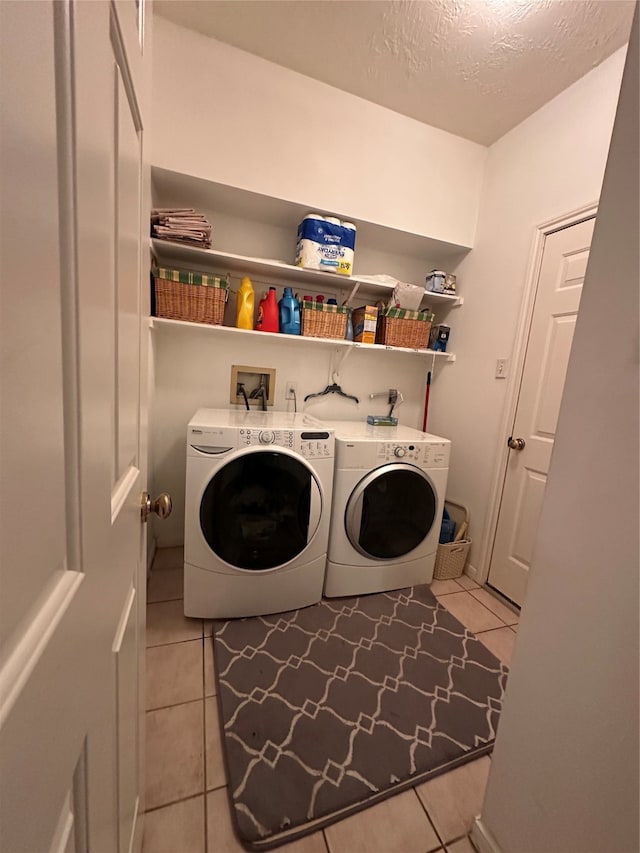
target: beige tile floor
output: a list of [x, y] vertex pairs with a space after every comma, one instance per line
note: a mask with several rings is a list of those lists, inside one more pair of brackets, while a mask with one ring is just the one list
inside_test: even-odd
[[[210, 621], [185, 618], [182, 611], [182, 548], [158, 550], [148, 591], [146, 674], [146, 807], [143, 853], [240, 853], [243, 849], [233, 834], [229, 812], [213, 672], [213, 654]], [[277, 849], [292, 853], [474, 853], [467, 836], [473, 819], [480, 811], [490, 762], [489, 757], [483, 757], [304, 838]], [[519, 616], [468, 577], [459, 580], [433, 581], [432, 590], [438, 599], [508, 666], [512, 655]]]

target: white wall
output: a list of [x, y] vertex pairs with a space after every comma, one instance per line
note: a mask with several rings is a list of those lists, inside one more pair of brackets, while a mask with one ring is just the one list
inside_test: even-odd
[[[486, 148], [425, 125], [155, 17], [154, 22], [154, 112], [151, 162], [161, 169], [184, 173], [204, 180], [157, 179], [154, 202], [164, 206], [193, 203], [212, 218], [215, 247], [240, 254], [293, 259], [296, 224], [267, 216], [277, 208], [254, 195], [255, 205], [240, 192], [221, 194], [213, 182], [267, 195], [429, 237], [433, 240], [405, 240], [396, 232], [383, 248], [374, 229], [359, 228], [355, 264], [361, 273], [387, 273], [420, 283], [427, 271], [445, 262], [436, 252], [456, 251], [434, 240], [470, 245], [474, 234]], [[282, 391], [285, 380], [297, 380], [300, 398], [328, 384], [333, 349], [289, 341], [219, 334], [207, 329], [166, 329], [153, 331], [154, 388], [151, 422], [152, 492], [170, 491], [176, 507], [170, 519], [153, 527], [160, 547], [181, 544], [183, 537], [186, 423], [200, 406], [228, 407], [231, 364], [274, 367], [277, 372], [275, 409], [287, 410]], [[431, 359], [358, 350], [350, 354], [341, 373], [342, 387], [363, 400], [358, 407], [334, 397], [304, 407], [316, 416], [358, 420], [388, 410], [382, 401], [368, 401], [368, 394], [398, 387], [406, 400], [396, 412], [402, 424], [421, 426], [426, 371], [432, 367]], [[254, 281], [257, 296], [275, 281]], [[455, 365], [438, 366], [436, 374], [444, 378]], [[226, 320], [232, 323], [234, 298], [232, 294]], [[200, 82], [195, 87], [188, 78], [195, 71]], [[313, 291], [301, 286], [301, 294]]]
[[618, 95], [625, 53], [622, 49], [570, 87], [489, 148], [475, 246], [456, 270], [466, 305], [455, 315], [450, 347], [458, 357], [454, 370], [447, 370], [447, 380], [434, 388], [430, 430], [448, 437], [454, 442], [448, 494], [469, 505], [471, 521], [470, 532], [474, 542], [470, 560], [472, 572], [489, 568], [476, 565], [485, 547], [487, 512], [495, 474], [507, 435], [499, 433], [508, 383], [494, 378], [496, 359], [512, 356], [535, 226], [598, 200]]
[[551, 468], [522, 620], [480, 823], [503, 853], [604, 853], [633, 853], [639, 849], [639, 686], [638, 682], [639, 520], [639, 239], [639, 119], [638, 10], [635, 24], [568, 371]]
[[473, 244], [486, 148], [407, 117], [156, 17], [154, 21], [154, 107], [152, 164], [317, 208], [466, 246]]

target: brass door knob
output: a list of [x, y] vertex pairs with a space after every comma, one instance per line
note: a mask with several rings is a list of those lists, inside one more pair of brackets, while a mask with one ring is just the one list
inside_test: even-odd
[[523, 450], [525, 446], [525, 440], [522, 438], [517, 438], [509, 437], [507, 444], [508, 443], [509, 448], [519, 451]]
[[162, 493], [153, 501], [148, 492], [144, 491], [142, 495], [141, 502], [141, 517], [144, 522], [148, 521], [149, 514], [153, 512], [161, 519], [165, 519], [171, 514], [172, 508], [172, 498], [166, 493]]

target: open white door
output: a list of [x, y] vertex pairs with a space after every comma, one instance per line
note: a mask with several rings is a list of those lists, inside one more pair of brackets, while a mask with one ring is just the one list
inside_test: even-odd
[[518, 605], [522, 605], [543, 501], [568, 363], [579, 306], [595, 220], [593, 218], [546, 235], [516, 414], [511, 436], [510, 453], [504, 484], [495, 540], [488, 578], [488, 583]]
[[0, 848], [8, 853], [59, 851], [129, 851], [139, 846], [141, 836], [143, 707], [142, 696], [146, 563], [140, 504], [146, 484], [146, 409], [148, 282], [145, 251], [148, 222], [148, 182], [143, 145], [149, 62], [141, 31], [142, 13], [136, 2], [44, 2], [0, 3], [2, 106], [2, 466], [1, 479], [2, 585], [0, 624]]

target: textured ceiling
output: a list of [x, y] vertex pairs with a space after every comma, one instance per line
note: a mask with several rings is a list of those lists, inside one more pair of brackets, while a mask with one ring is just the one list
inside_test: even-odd
[[155, 0], [154, 12], [174, 22], [418, 120], [484, 144], [490, 144], [627, 42], [635, 0]]

